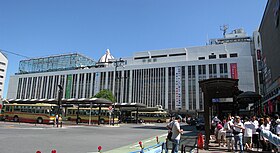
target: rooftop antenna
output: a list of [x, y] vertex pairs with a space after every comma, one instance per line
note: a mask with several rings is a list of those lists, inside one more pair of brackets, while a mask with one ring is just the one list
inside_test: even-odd
[[224, 24], [223, 26], [220, 26], [220, 30], [223, 31], [223, 35], [225, 39], [225, 35], [228, 28], [228, 25]]

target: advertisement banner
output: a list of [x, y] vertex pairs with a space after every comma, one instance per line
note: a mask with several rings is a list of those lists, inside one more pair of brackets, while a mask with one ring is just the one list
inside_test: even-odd
[[0, 97], [0, 113], [2, 113], [3, 103], [2, 99]]
[[230, 66], [231, 74], [231, 78], [234, 79], [238, 79], [238, 74], [237, 67], [237, 63], [231, 63]]
[[66, 89], [65, 93], [65, 97], [66, 99], [70, 99], [71, 98], [71, 94], [72, 84], [73, 76], [70, 74], [68, 75], [67, 76]]
[[182, 83], [181, 78], [181, 67], [179, 66], [177, 67], [175, 67], [175, 109], [181, 109], [182, 107], [182, 99], [181, 84], [182, 84], [181, 81]]

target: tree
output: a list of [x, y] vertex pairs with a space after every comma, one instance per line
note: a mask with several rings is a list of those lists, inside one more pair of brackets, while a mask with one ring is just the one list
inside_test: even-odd
[[113, 102], [115, 102], [115, 98], [113, 94], [110, 90], [106, 89], [102, 90], [93, 97], [96, 98], [103, 98], [109, 100]]

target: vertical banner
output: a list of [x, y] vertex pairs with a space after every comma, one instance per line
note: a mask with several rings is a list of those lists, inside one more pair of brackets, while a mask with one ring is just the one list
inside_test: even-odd
[[65, 97], [66, 99], [70, 99], [71, 97], [72, 83], [73, 77], [70, 73], [69, 75], [67, 75], [66, 89], [65, 93]]
[[96, 95], [100, 90], [100, 72], [96, 72], [95, 75], [94, 89], [94, 95]]
[[177, 67], [175, 67], [175, 109], [181, 109], [182, 107], [182, 100], [181, 96], [182, 98], [181, 87], [181, 67], [179, 66]]
[[237, 67], [237, 63], [232, 63], [230, 64], [231, 74], [231, 78], [234, 79], [238, 79], [238, 74]]
[[2, 113], [3, 103], [1, 96], [0, 99], [0, 115]]

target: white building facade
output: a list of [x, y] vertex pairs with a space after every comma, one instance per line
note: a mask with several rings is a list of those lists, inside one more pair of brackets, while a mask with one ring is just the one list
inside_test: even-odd
[[3, 98], [3, 94], [5, 82], [6, 75], [8, 62], [8, 58], [1, 52], [0, 53], [0, 98]]
[[199, 80], [222, 77], [239, 79], [239, 89], [245, 91], [255, 91], [255, 80], [253, 64], [253, 43], [251, 37], [237, 36], [232, 37], [212, 40], [210, 45], [194, 47], [136, 52], [133, 57], [123, 58], [126, 61], [124, 67], [115, 67], [112, 63], [103, 67], [96, 67], [72, 70], [18, 74], [11, 76], [9, 86], [7, 97], [9, 99], [57, 99], [57, 84], [62, 85], [64, 90], [63, 97], [67, 99], [74, 98], [90, 98], [103, 89], [109, 89], [115, 94], [118, 103], [141, 103], [145, 104], [149, 107], [153, 107], [160, 105], [165, 109], [172, 111], [191, 112], [204, 109], [203, 104], [202, 93], [199, 87]]

